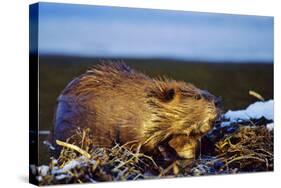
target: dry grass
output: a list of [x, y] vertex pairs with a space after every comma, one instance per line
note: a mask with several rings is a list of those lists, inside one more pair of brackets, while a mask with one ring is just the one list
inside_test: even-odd
[[[152, 159], [152, 158], [137, 151], [133, 151], [125, 145], [122, 146], [117, 144], [111, 149], [107, 148], [95, 147], [92, 142], [93, 135], [89, 129], [83, 130], [77, 130], [76, 134], [71, 137], [65, 142], [58, 142], [59, 145], [63, 146], [60, 155], [57, 159], [53, 158], [48, 167], [43, 168], [41, 167], [37, 168], [36, 175], [40, 185], [72, 183], [98, 182], [107, 181], [119, 181], [145, 179], [168, 177], [191, 176], [219, 174], [227, 174], [245, 172], [270, 171], [273, 170], [273, 131], [267, 130], [265, 122], [258, 125], [251, 122], [244, 124], [232, 123], [227, 129], [219, 126], [213, 131], [205, 136], [201, 143], [201, 151], [199, 157], [186, 167], [181, 166], [181, 161], [176, 161], [167, 165], [160, 165], [157, 160]], [[228, 131], [232, 127], [234, 131]]]
[[227, 169], [232, 168], [230, 169], [236, 168], [240, 171], [267, 171], [273, 169], [273, 133], [269, 131], [266, 127], [262, 126], [258, 127], [254, 126], [245, 126], [247, 127], [242, 127], [235, 133], [228, 136], [216, 144], [216, 148], [217, 158], [221, 160], [224, 164], [223, 168]]

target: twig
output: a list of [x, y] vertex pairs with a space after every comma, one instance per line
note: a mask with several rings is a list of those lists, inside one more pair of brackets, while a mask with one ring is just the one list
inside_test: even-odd
[[82, 155], [89, 159], [91, 158], [91, 155], [87, 152], [75, 145], [60, 141], [61, 140], [56, 140], [56, 143], [61, 146], [69, 148], [78, 152]]
[[255, 159], [261, 162], [265, 162], [265, 161], [257, 157], [254, 157], [250, 155], [246, 156], [240, 156], [229, 161], [224, 165], [227, 166], [231, 163], [235, 161], [241, 160], [244, 159]]
[[256, 92], [252, 90], [250, 90], [249, 93], [249, 95], [251, 95], [262, 101], [264, 101], [264, 99], [261, 95]]

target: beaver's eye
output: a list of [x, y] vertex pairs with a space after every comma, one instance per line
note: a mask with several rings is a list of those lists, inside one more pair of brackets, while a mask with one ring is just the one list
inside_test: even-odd
[[194, 96], [195, 100], [200, 100], [201, 99], [201, 95], [199, 94], [198, 94]]

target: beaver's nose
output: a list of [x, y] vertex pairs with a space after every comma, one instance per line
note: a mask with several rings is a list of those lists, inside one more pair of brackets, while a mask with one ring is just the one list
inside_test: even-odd
[[221, 108], [222, 106], [222, 97], [218, 96], [220, 97], [216, 97], [215, 96], [214, 103], [216, 107]]

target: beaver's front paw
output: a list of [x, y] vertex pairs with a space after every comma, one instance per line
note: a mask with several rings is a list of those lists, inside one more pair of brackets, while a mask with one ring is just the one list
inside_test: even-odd
[[195, 138], [189, 137], [185, 135], [180, 135], [176, 136], [172, 139], [169, 142], [170, 147], [171, 147], [175, 150], [177, 154], [180, 158], [190, 160], [195, 159], [197, 147], [198, 144], [196, 143], [198, 142]]

